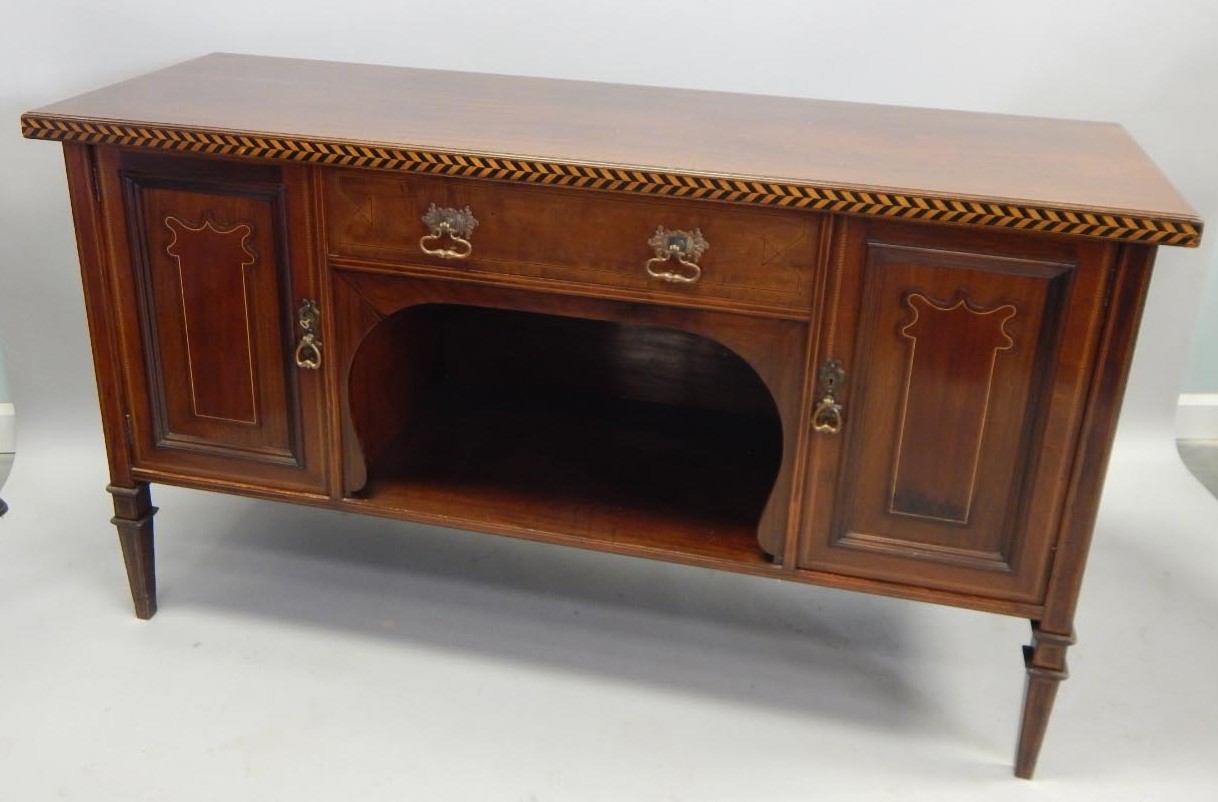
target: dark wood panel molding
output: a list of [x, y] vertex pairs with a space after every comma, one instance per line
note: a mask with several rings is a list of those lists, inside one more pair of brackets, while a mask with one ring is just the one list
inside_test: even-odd
[[[889, 513], [967, 525], [975, 494], [979, 464], [989, 422], [995, 372], [1000, 353], [1012, 350], [1014, 343], [1005, 326], [1019, 311], [1011, 303], [989, 308], [975, 307], [965, 295], [954, 302], [937, 302], [916, 291], [906, 295], [905, 302], [913, 317], [899, 332], [911, 343], [900, 408]], [[945, 373], [953, 376], [951, 384], [941, 381]], [[963, 393], [955, 385], [964, 385]]]

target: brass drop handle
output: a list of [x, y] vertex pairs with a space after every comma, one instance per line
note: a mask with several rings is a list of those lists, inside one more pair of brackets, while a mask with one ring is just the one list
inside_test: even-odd
[[813, 430], [821, 433], [836, 434], [840, 432], [842, 424], [842, 407], [830, 396], [826, 396], [818, 402], [813, 415]]
[[319, 323], [320, 314], [316, 301], [304, 298], [298, 312], [298, 323], [304, 332], [297, 344], [294, 357], [297, 366], [303, 369], [316, 370], [320, 368], [322, 360], [321, 342], [318, 338], [317, 328]]
[[710, 246], [698, 228], [691, 231], [679, 230], [669, 230], [660, 225], [653, 236], [648, 240], [648, 244], [656, 255], [645, 263], [645, 271], [651, 277], [672, 283], [695, 283], [700, 280], [703, 271], [697, 263], [701, 256]]
[[832, 359], [821, 366], [818, 372], [818, 400], [812, 415], [812, 429], [818, 433], [836, 434], [840, 432], [843, 424], [843, 409], [836, 396], [845, 382], [846, 376], [840, 360]]
[[[433, 202], [421, 219], [430, 232], [419, 239], [419, 247], [423, 253], [447, 259], [466, 259], [472, 254], [473, 246], [470, 240], [473, 230], [478, 224], [469, 207], [459, 209], [448, 207], [438, 207]], [[456, 248], [438, 247], [429, 247], [429, 243], [435, 243], [447, 236], [457, 246]]]

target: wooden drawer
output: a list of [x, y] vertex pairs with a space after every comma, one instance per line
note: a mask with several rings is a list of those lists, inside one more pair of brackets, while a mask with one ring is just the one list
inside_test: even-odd
[[[487, 274], [522, 277], [684, 297], [723, 300], [747, 305], [809, 310], [823, 217], [806, 211], [758, 209], [701, 201], [640, 198], [591, 191], [360, 171], [331, 171], [325, 177], [325, 202], [330, 255], [398, 264], [410, 263]], [[702, 274], [693, 284], [668, 281], [648, 275], [645, 265], [655, 254], [649, 242], [660, 226], [673, 230], [699, 230], [709, 245], [698, 261]], [[422, 219], [433, 202], [439, 207], [469, 208], [478, 222], [470, 238], [472, 253], [465, 259], [447, 259], [423, 253], [419, 239], [430, 232]], [[652, 265], [655, 271], [686, 270], [671, 262]], [[430, 248], [452, 243], [446, 237]]]

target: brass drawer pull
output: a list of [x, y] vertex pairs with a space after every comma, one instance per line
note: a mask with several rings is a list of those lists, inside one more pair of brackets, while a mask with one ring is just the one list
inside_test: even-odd
[[298, 322], [304, 333], [298, 343], [294, 355], [297, 366], [303, 369], [316, 370], [320, 368], [322, 360], [321, 343], [317, 335], [317, 327], [321, 316], [317, 304], [314, 300], [304, 299], [298, 311]]
[[[471, 255], [473, 248], [470, 238], [478, 222], [467, 205], [462, 209], [447, 207], [438, 207], [433, 202], [421, 219], [430, 231], [419, 240], [419, 247], [426, 254], [447, 259], [465, 259]], [[455, 248], [432, 248], [427, 244], [436, 242], [447, 236], [459, 247]]]
[[845, 382], [846, 376], [840, 360], [833, 359], [822, 365], [818, 372], [818, 395], [819, 399], [812, 416], [812, 429], [818, 433], [836, 434], [840, 432], [843, 424], [843, 409], [836, 396]]
[[[647, 243], [653, 249], [655, 256], [646, 262], [645, 269], [649, 276], [672, 283], [696, 283], [701, 277], [702, 271], [697, 262], [703, 253], [710, 247], [698, 228], [692, 231], [676, 230], [669, 230], [661, 225]], [[663, 267], [675, 261], [677, 269]]]

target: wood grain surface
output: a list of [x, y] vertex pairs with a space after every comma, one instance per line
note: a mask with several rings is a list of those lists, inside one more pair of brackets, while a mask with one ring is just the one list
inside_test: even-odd
[[[665, 193], [831, 210], [1042, 230], [1195, 246], [1201, 231], [1197, 215], [1121, 126], [1113, 124], [800, 99], [223, 54], [213, 54], [26, 113], [22, 120], [25, 136], [374, 166], [389, 165], [409, 170], [412, 158], [431, 171], [531, 180], [657, 192], [649, 183], [667, 184]], [[567, 181], [557, 175], [572, 164], [592, 171]], [[703, 186], [680, 177], [711, 177], [722, 180]], [[1100, 215], [1057, 221], [1054, 216], [1072, 212]], [[936, 198], [956, 202], [960, 208], [934, 208]], [[803, 198], [797, 187], [829, 189]], [[460, 155], [480, 157], [474, 164], [461, 163]]]

